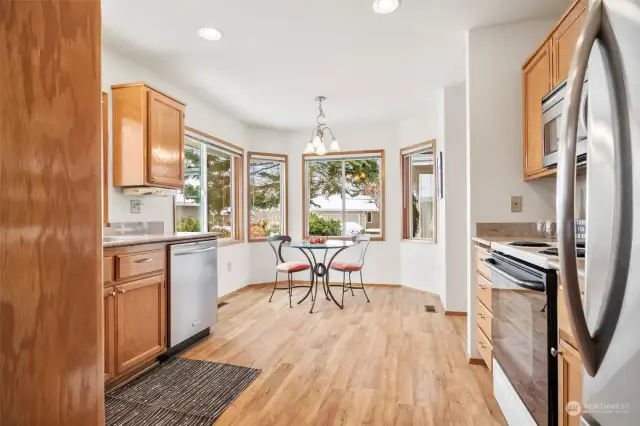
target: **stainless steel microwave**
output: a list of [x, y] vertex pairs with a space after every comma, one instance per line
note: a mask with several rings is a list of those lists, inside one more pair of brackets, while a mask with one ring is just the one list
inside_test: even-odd
[[[543, 148], [543, 163], [544, 167], [556, 167], [559, 155], [558, 151], [562, 117], [564, 106], [567, 84], [566, 80], [542, 99]], [[576, 152], [578, 166], [586, 166], [588, 120], [587, 113], [588, 96], [587, 87], [585, 83], [581, 99], [580, 114]]]

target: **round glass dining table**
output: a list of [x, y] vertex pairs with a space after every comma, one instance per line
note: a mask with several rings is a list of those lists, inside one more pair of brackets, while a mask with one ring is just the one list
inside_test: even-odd
[[[329, 281], [329, 272], [332, 262], [339, 253], [348, 248], [358, 244], [351, 241], [329, 240], [322, 244], [312, 244], [307, 241], [295, 241], [283, 244], [283, 247], [287, 247], [299, 249], [305, 256], [311, 265], [312, 273], [312, 282], [306, 295], [296, 303], [300, 304], [311, 295], [312, 303], [310, 313], [313, 313], [317, 297], [318, 281], [321, 280], [326, 299], [331, 300], [339, 307], [343, 310], [343, 306], [338, 302], [331, 292]], [[321, 261], [316, 256], [316, 252], [324, 250]], [[331, 256], [327, 263], [327, 256], [331, 250]]]

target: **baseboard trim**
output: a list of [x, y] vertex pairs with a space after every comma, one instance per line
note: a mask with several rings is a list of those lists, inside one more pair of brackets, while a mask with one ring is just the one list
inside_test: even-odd
[[445, 315], [450, 316], [467, 316], [467, 312], [455, 311], [449, 311], [445, 310]]
[[468, 359], [469, 364], [474, 365], [486, 366], [486, 365], [485, 361], [481, 358], [476, 358], [472, 357]]

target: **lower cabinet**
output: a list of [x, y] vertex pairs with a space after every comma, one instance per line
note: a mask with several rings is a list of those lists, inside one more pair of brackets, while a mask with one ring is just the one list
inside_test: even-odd
[[559, 426], [580, 426], [580, 416], [578, 415], [582, 402], [582, 382], [583, 366], [578, 351], [565, 341], [560, 339], [558, 354], [558, 400]]
[[116, 287], [116, 323], [117, 369], [118, 375], [146, 361], [163, 352], [166, 348], [166, 319], [165, 286], [164, 276], [160, 275], [142, 279], [125, 284]]
[[149, 361], [166, 350], [166, 288], [164, 274], [140, 279], [115, 286], [104, 288], [103, 293], [104, 337], [104, 378], [105, 382], [112, 380], [132, 369]]

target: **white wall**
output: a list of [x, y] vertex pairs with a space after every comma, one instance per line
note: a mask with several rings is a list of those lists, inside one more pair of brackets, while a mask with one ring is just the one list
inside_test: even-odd
[[[542, 179], [532, 182], [524, 182], [522, 176], [522, 88], [521, 65], [547, 34], [554, 24], [554, 20], [543, 20], [468, 30], [467, 37], [467, 142], [467, 189], [468, 207], [467, 230], [467, 280], [469, 292], [468, 305], [468, 350], [471, 355], [475, 355], [475, 328], [472, 323], [475, 319], [475, 286], [472, 279], [475, 275], [475, 268], [472, 263], [472, 247], [470, 239], [474, 236], [477, 222], [528, 222], [555, 217], [555, 179]], [[510, 213], [510, 195], [519, 195], [523, 197], [523, 213]]]
[[[193, 94], [180, 89], [166, 81], [157, 74], [127, 58], [103, 49], [102, 56], [102, 89], [111, 95], [110, 85], [130, 82], [143, 81], [162, 90], [187, 103], [185, 124], [245, 148], [247, 148], [245, 126], [240, 122], [217, 111], [208, 104], [202, 101]], [[109, 177], [109, 222], [131, 222], [164, 221], [166, 231], [173, 232], [173, 197], [142, 197], [143, 205], [141, 214], [130, 214], [130, 200], [137, 197], [125, 197], [113, 187], [112, 170], [111, 140], [110, 140]], [[219, 297], [249, 284], [249, 248], [247, 243], [219, 248], [218, 263]], [[110, 95], [110, 116], [111, 120], [111, 97]], [[113, 133], [110, 126], [110, 139]]]

